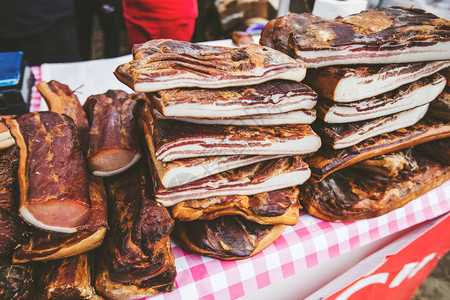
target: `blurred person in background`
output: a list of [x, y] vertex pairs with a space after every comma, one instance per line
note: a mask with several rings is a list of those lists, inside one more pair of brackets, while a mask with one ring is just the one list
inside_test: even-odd
[[122, 0], [124, 18], [128, 34], [130, 49], [135, 44], [142, 43], [152, 39], [156, 39], [165, 38], [184, 41], [191, 41], [195, 26], [195, 21], [198, 15], [197, 0]]
[[78, 61], [80, 60], [77, 38], [73, 2], [70, 0], [22, 0], [12, 1], [0, 0], [0, 52], [15, 51], [24, 51], [24, 57], [27, 61], [29, 65], [39, 65], [45, 63], [67, 62]]
[[121, 0], [74, 0], [75, 7], [76, 23], [81, 60], [90, 60], [92, 56], [92, 39], [94, 28], [94, 17], [97, 16], [103, 33], [103, 57], [108, 58], [116, 57], [120, 55], [120, 39], [121, 29], [123, 25], [123, 17], [122, 13]]

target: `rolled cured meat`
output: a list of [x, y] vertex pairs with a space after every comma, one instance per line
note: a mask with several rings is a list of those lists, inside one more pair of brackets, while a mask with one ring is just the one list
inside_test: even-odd
[[450, 137], [450, 124], [426, 116], [424, 118], [412, 126], [376, 136], [368, 139], [356, 145], [343, 149], [335, 150], [325, 144], [318, 152], [311, 156], [303, 158], [311, 170], [311, 176], [310, 181], [317, 182], [322, 180], [332, 173], [338, 170], [372, 157], [431, 141], [443, 138]]
[[379, 95], [397, 88], [401, 86], [431, 75], [449, 66], [450, 61], [433, 61], [431, 62], [421, 62], [400, 64], [376, 65], [340, 66], [333, 66], [308, 70], [307, 76], [305, 80], [320, 96], [330, 99], [336, 102], [352, 102]]
[[345, 103], [339, 103], [329, 100], [321, 99], [317, 107], [317, 115], [327, 123], [345, 123], [361, 121], [371, 119], [396, 113], [429, 103], [437, 97], [444, 89], [446, 80], [441, 74], [435, 74], [428, 77], [420, 79], [412, 83], [402, 86], [395, 90], [373, 97], [353, 102]]
[[90, 122], [89, 141], [89, 148], [87, 154], [87, 161], [89, 168], [94, 175], [103, 177], [117, 174], [124, 171], [138, 161], [141, 156], [137, 139], [137, 129], [136, 125], [137, 111], [145, 96], [141, 94], [129, 94], [120, 90], [109, 90], [105, 94], [93, 95], [88, 98], [83, 106]]
[[425, 61], [444, 60], [450, 59], [449, 49], [450, 45], [450, 21], [444, 19], [420, 9], [395, 7], [389, 7], [364, 11], [344, 17], [339, 17], [334, 20], [315, 23], [293, 32], [289, 40], [288, 49], [289, 53], [302, 61], [309, 68], [314, 68], [335, 65], [404, 63]]
[[79, 226], [85, 224], [91, 213], [86, 166], [80, 144], [78, 130], [72, 119], [65, 115], [52, 112], [36, 112], [23, 115], [14, 119], [5, 120], [20, 150], [20, 156], [18, 173], [20, 192], [20, 213], [23, 219], [34, 226], [46, 230], [68, 233], [75, 232]]
[[31, 264], [14, 264], [8, 261], [3, 258], [0, 258], [0, 298], [2, 299], [19, 300], [30, 299], [34, 294], [33, 267]]
[[31, 261], [43, 261], [61, 259], [93, 250], [101, 245], [105, 236], [108, 227], [107, 216], [107, 203], [106, 194], [102, 179], [91, 175], [89, 178], [89, 189], [91, 204], [91, 213], [87, 222], [83, 225], [77, 228], [77, 232], [73, 233], [65, 233], [44, 231], [36, 228], [14, 253], [13, 261], [17, 263]]
[[231, 215], [237, 215], [254, 222], [264, 225], [296, 225], [299, 219], [299, 211], [301, 208], [298, 198], [298, 189], [295, 187], [261, 193], [249, 196], [242, 195], [220, 196], [203, 199], [191, 200], [183, 201], [171, 207], [172, 216], [180, 221], [211, 220], [222, 216]]
[[11, 253], [22, 242], [25, 231], [25, 224], [20, 218], [18, 213], [19, 201], [17, 184], [17, 173], [19, 162], [19, 151], [17, 147], [13, 146], [0, 152], [0, 255], [6, 255]]
[[140, 45], [133, 47], [134, 61], [118, 66], [114, 73], [118, 79], [137, 92], [151, 92], [182, 87], [218, 88], [247, 85], [254, 85], [277, 79], [300, 81], [304, 79], [306, 70], [302, 63], [278, 51], [255, 44], [241, 48], [230, 48], [210, 46], [179, 41], [167, 40], [152, 40]]
[[413, 125], [425, 116], [428, 110], [429, 104], [426, 104], [421, 106], [394, 114], [370, 120], [350, 123], [336, 124], [329, 124], [319, 121], [316, 125], [315, 130], [321, 137], [323, 142], [336, 149], [341, 149], [355, 145], [371, 137], [390, 132]]
[[257, 85], [249, 86], [214, 89], [178, 89], [164, 90], [149, 94], [149, 98], [154, 106], [166, 117], [199, 118], [217, 119], [226, 118], [234, 118], [249, 117], [255, 115], [278, 114], [296, 110], [312, 109], [316, 105], [317, 99], [317, 94], [310, 88], [302, 83], [290, 81], [275, 80]]
[[300, 187], [300, 201], [310, 214], [327, 221], [338, 222], [344, 222], [370, 218], [385, 214], [410, 202], [450, 179], [450, 168], [427, 158], [415, 155], [419, 169], [412, 171], [404, 170], [400, 176], [386, 178], [381, 175], [349, 168], [335, 172], [321, 182], [306, 184]]
[[207, 177], [185, 185], [167, 189], [158, 188], [156, 184], [156, 200], [164, 206], [171, 206], [183, 201], [194, 199], [201, 199], [218, 196], [247, 195], [251, 195], [299, 185], [305, 182], [310, 176], [310, 171], [307, 165], [303, 161], [300, 156], [289, 156], [259, 163], [231, 170]]
[[281, 235], [285, 228], [285, 225], [263, 225], [249, 221], [237, 216], [224, 216], [212, 220], [206, 221], [200, 220], [189, 222], [177, 222], [176, 229], [174, 233], [174, 237], [179, 245], [188, 251], [222, 260], [235, 260], [244, 259], [255, 255], [275, 242]]

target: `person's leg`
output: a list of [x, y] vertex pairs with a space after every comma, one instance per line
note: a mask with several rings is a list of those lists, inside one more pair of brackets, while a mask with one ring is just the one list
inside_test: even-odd
[[94, 6], [97, 1], [91, 0], [74, 0], [74, 6], [76, 23], [78, 42], [79, 46], [80, 56], [82, 60], [90, 60], [92, 53], [92, 43], [93, 23], [95, 10]]

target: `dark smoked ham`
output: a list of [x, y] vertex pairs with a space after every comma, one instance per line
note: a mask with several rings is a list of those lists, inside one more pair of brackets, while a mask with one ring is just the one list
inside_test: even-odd
[[426, 116], [422, 120], [412, 126], [376, 136], [368, 139], [356, 145], [347, 148], [335, 150], [325, 144], [317, 153], [312, 156], [303, 158], [311, 170], [311, 177], [310, 181], [317, 182], [322, 180], [333, 172], [369, 158], [406, 148], [423, 143], [443, 138], [450, 137], [450, 124], [430, 118]]
[[255, 44], [242, 48], [230, 48], [210, 46], [179, 41], [167, 40], [152, 40], [140, 45], [133, 47], [134, 61], [118, 66], [114, 74], [121, 81], [137, 92], [151, 92], [166, 89], [185, 87], [218, 88], [247, 85], [253, 85], [276, 79], [282, 79], [296, 81], [300, 81], [305, 77], [306, 71], [302, 63], [278, 51]]
[[177, 222], [174, 237], [179, 245], [188, 251], [222, 260], [233, 260], [244, 259], [255, 255], [270, 245], [277, 240], [285, 229], [285, 225], [263, 225], [249, 221], [238, 216], [224, 216], [212, 220], [206, 221], [200, 220], [189, 222]]
[[89, 178], [89, 189], [91, 204], [91, 213], [89, 218], [85, 224], [77, 228], [77, 232], [73, 233], [68, 233], [54, 232], [41, 230], [36, 228], [22, 245], [14, 251], [13, 262], [42, 261], [60, 259], [93, 250], [101, 245], [105, 236], [108, 227], [107, 216], [107, 211], [106, 194], [102, 179], [91, 175]]
[[0, 258], [0, 299], [17, 300], [21, 300], [30, 299], [34, 294], [33, 268], [31, 264], [13, 264], [3, 258]]
[[315, 68], [333, 65], [404, 63], [450, 59], [450, 54], [448, 50], [450, 46], [450, 21], [438, 17], [421, 9], [393, 7], [365, 11], [344, 17], [339, 17], [335, 20], [315, 23], [293, 32], [289, 40], [288, 48], [289, 54], [302, 61], [309, 68]]
[[19, 150], [16, 146], [0, 151], [0, 255], [10, 254], [22, 241], [25, 230], [25, 225], [18, 215], [19, 200], [17, 184], [17, 176], [16, 176], [19, 163]]
[[385, 214], [410, 202], [450, 179], [450, 167], [442, 165], [425, 157], [415, 156], [419, 169], [412, 171], [405, 170], [398, 176], [393, 178], [351, 168], [347, 168], [334, 173], [320, 182], [306, 184], [300, 187], [300, 201], [310, 214], [327, 221], [336, 222], [344, 222], [370, 218]]
[[[154, 200], [151, 183], [147, 180], [148, 176], [144, 169], [145, 163], [141, 162], [122, 173], [105, 179], [105, 184], [108, 196], [109, 225], [110, 230], [101, 249], [102, 262], [106, 265], [106, 270], [97, 272], [97, 278], [107, 276], [109, 280], [122, 284], [128, 285], [140, 282], [145, 285], [145, 281], [155, 279], [166, 271], [174, 269], [174, 259], [170, 243], [169, 237], [174, 225], [174, 221], [167, 210]], [[166, 289], [171, 289], [176, 273], [171, 277], [163, 277]], [[152, 286], [148, 285], [149, 290], [150, 296]], [[100, 287], [105, 290], [105, 286]]]
[[89, 148], [87, 154], [87, 159], [88, 167], [94, 175], [103, 177], [117, 174], [124, 171], [138, 161], [140, 157], [139, 146], [137, 139], [136, 117], [137, 111], [144, 96], [140, 94], [129, 94], [123, 91], [117, 90], [110, 90], [104, 94], [93, 95], [88, 98], [83, 106], [88, 117], [90, 125], [89, 138]]
[[166, 117], [203, 118], [214, 119], [247, 117], [255, 115], [274, 114], [278, 114], [295, 110], [306, 109], [312, 109], [315, 105], [317, 101], [317, 94], [310, 88], [302, 83], [286, 81], [276, 80], [249, 87], [238, 87], [215, 89], [178, 89], [164, 90], [149, 94], [149, 98], [154, 106]]
[[20, 156], [18, 173], [20, 192], [20, 213], [23, 219], [34, 226], [41, 229], [68, 233], [73, 232], [87, 221], [91, 213], [86, 166], [80, 144], [79, 133], [75, 124], [71, 118], [65, 115], [51, 112], [36, 112], [26, 114], [14, 119], [5, 120], [20, 150]]
[[181, 221], [210, 220], [227, 215], [238, 215], [250, 221], [256, 222], [263, 225], [296, 225], [299, 219], [299, 210], [301, 207], [298, 200], [298, 189], [294, 187], [284, 189], [261, 193], [249, 196], [242, 195], [220, 196], [202, 199], [182, 201], [171, 208], [172, 216]]

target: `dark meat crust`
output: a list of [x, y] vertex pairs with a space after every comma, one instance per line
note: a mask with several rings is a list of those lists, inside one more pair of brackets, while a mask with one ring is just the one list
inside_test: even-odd
[[151, 183], [147, 179], [143, 166], [145, 163], [141, 161], [128, 170], [120, 174], [106, 178], [105, 183], [108, 195], [108, 203], [110, 232], [107, 236], [102, 250], [111, 280], [126, 283], [138, 280], [146, 280], [163, 272], [173, 265], [173, 256], [171, 248], [166, 245], [169, 240], [169, 236], [174, 226], [174, 221], [167, 210], [154, 200]]
[[38, 294], [36, 299], [89, 299], [95, 295], [95, 290], [91, 283], [91, 258], [86, 254], [82, 254], [59, 260], [53, 261], [36, 265], [37, 266], [38, 277], [37, 290]]
[[256, 222], [263, 225], [294, 225], [298, 222], [300, 205], [298, 199], [298, 189], [294, 187], [248, 196], [238, 195], [215, 197], [199, 200], [191, 200], [180, 202], [171, 208], [172, 216], [181, 221], [210, 220], [227, 215], [238, 215], [250, 221]]
[[22, 241], [25, 230], [25, 225], [18, 214], [19, 201], [18, 196], [18, 185], [16, 176], [19, 163], [19, 150], [15, 145], [0, 152], [0, 255], [10, 254]]
[[[429, 111], [429, 115], [437, 119], [449, 122], [450, 120], [450, 87], [446, 85], [446, 87], [442, 93], [435, 99], [430, 103]], [[448, 85], [448, 80], [447, 83]]]
[[101, 245], [105, 236], [108, 227], [107, 220], [107, 203], [106, 194], [102, 179], [91, 175], [89, 178], [89, 190], [92, 209], [92, 212], [87, 222], [83, 225], [79, 227], [76, 233], [67, 233], [51, 232], [35, 229], [29, 238], [14, 253], [13, 262], [40, 261], [59, 259], [86, 252], [95, 249]]
[[323, 145], [320, 150], [312, 156], [304, 158], [305, 162], [309, 165], [312, 173], [310, 180], [316, 182], [320, 181], [332, 173], [360, 161], [379, 155], [406, 148], [415, 145], [450, 136], [450, 124], [427, 117], [412, 126], [370, 138], [356, 145], [343, 149], [335, 150], [330, 147]]
[[[25, 210], [44, 225], [66, 227], [71, 230], [84, 224], [90, 216], [90, 204], [86, 166], [79, 139], [79, 132], [73, 120], [66, 115], [52, 112], [36, 112], [23, 115], [14, 119], [10, 119], [5, 121], [20, 150], [20, 157], [18, 174], [20, 187], [20, 211]], [[54, 209], [65, 207], [64, 211], [60, 209], [58, 214]], [[61, 213], [65, 214], [65, 219], [62, 218]], [[51, 214], [49, 208], [53, 209]]]
[[450, 166], [450, 138], [444, 138], [446, 139], [441, 139], [434, 141], [429, 142], [418, 145], [415, 149], [422, 153], [422, 155], [426, 156], [435, 160], [446, 166]]
[[319, 183], [309, 183], [300, 187], [300, 201], [310, 214], [327, 221], [336, 222], [345, 222], [371, 218], [385, 214], [408, 203], [450, 179], [450, 168], [423, 157], [415, 156], [419, 166], [417, 171], [403, 171], [400, 176], [392, 178], [348, 168], [332, 174]]
[[224, 216], [212, 220], [206, 221], [200, 220], [189, 222], [177, 222], [174, 237], [179, 245], [188, 251], [222, 260], [235, 260], [244, 259], [255, 255], [270, 245], [278, 239], [285, 228], [285, 225], [262, 225], [249, 221], [237, 216]]

